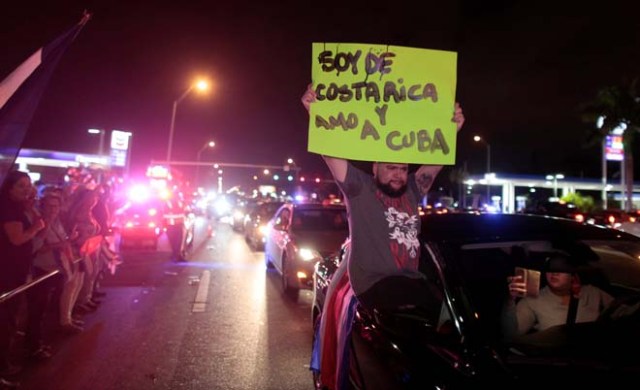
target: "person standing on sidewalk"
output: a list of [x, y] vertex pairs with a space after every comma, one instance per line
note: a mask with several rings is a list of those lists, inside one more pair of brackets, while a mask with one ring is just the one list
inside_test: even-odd
[[[13, 171], [8, 173], [0, 190], [0, 251], [3, 255], [0, 264], [0, 293], [6, 293], [24, 284], [27, 280], [32, 265], [33, 255], [33, 240], [40, 231], [46, 227], [44, 221], [40, 218], [30, 222], [25, 211], [26, 203], [32, 190], [31, 178], [26, 173], [19, 171]], [[13, 339], [15, 334], [21, 297], [15, 296], [4, 302], [0, 303], [0, 377], [5, 377], [17, 374], [19, 370], [10, 360]]]

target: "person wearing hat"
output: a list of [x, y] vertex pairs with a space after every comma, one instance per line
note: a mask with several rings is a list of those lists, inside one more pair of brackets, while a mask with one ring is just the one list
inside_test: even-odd
[[[545, 274], [546, 286], [542, 288], [537, 296], [526, 296], [527, 287], [522, 275], [508, 277], [509, 295], [503, 315], [503, 329], [507, 339], [526, 334], [535, 331], [542, 331], [553, 326], [569, 323], [591, 322], [595, 321], [603, 310], [613, 301], [613, 297], [596, 286], [581, 283], [577, 273], [577, 269], [569, 255], [565, 254], [553, 254], [546, 259], [545, 266]], [[576, 311], [570, 314], [570, 302], [576, 304]]]

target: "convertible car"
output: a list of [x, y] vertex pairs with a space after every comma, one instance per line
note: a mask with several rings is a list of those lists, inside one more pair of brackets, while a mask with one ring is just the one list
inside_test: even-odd
[[[431, 288], [432, 306], [383, 312], [366, 310], [358, 305], [355, 298], [333, 304], [332, 313], [349, 311], [336, 309], [334, 305], [353, 306], [352, 315], [342, 318], [341, 330], [331, 333], [332, 325], [321, 320], [333, 276], [345, 278], [343, 259], [349, 246], [317, 263], [313, 277], [314, 301], [312, 307], [315, 364], [311, 360], [315, 388], [323, 389], [328, 378], [355, 389], [462, 389], [478, 387], [531, 389], [552, 388], [561, 384], [587, 387], [624, 388], [640, 378], [640, 273], [640, 238], [615, 230], [559, 218], [528, 215], [462, 214], [431, 214], [422, 217], [420, 269]], [[541, 331], [508, 338], [502, 328], [502, 312], [508, 297], [507, 277], [514, 274], [516, 266], [544, 273], [545, 262], [550, 255], [561, 253], [572, 258], [582, 285], [589, 284], [599, 287], [614, 298], [594, 322], [571, 321]], [[331, 353], [327, 347], [345, 328], [347, 320], [351, 330], [345, 338], [346, 352], [338, 361], [336, 372], [323, 372], [322, 354]], [[545, 284], [545, 277], [540, 277], [541, 289]]]

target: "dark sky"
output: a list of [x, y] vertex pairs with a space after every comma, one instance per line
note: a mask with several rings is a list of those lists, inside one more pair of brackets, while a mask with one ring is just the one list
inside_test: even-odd
[[133, 167], [139, 170], [151, 160], [165, 158], [172, 105], [197, 74], [209, 75], [216, 87], [208, 98], [192, 94], [180, 103], [175, 128], [174, 159], [193, 159], [206, 140], [213, 138], [218, 146], [208, 158], [224, 162], [281, 165], [287, 157], [293, 157], [304, 170], [325, 171], [320, 157], [306, 152], [308, 117], [299, 101], [311, 74], [311, 45], [313, 41], [375, 43], [458, 51], [458, 96], [468, 120], [458, 139], [458, 166], [466, 162], [470, 173], [482, 173], [486, 164], [486, 149], [470, 139], [479, 133], [491, 143], [492, 170], [519, 174], [561, 172], [571, 176], [598, 177], [600, 166], [599, 147], [583, 147], [588, 125], [580, 122], [579, 105], [592, 99], [599, 88], [638, 74], [640, 43], [639, 8], [634, 2], [613, 0], [590, 6], [581, 1], [517, 1], [513, 0], [465, 1], [362, 1], [350, 2], [266, 1], [119, 1], [21, 1], [3, 5], [0, 14], [0, 78], [4, 78], [31, 53], [78, 21], [85, 7], [94, 14], [60, 63], [41, 102], [25, 142], [24, 147], [95, 153], [99, 141], [85, 133], [91, 127], [134, 131]]

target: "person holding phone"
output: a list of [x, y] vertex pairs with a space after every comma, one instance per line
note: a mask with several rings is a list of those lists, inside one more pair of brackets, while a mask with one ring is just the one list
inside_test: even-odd
[[[562, 254], [554, 254], [545, 261], [545, 278], [547, 285], [540, 290], [538, 296], [527, 295], [527, 284], [522, 274], [509, 277], [509, 296], [503, 312], [503, 330], [507, 339], [537, 331], [542, 331], [553, 326], [565, 324], [570, 320], [579, 323], [595, 321], [603, 310], [613, 301], [613, 297], [597, 287], [592, 285], [581, 284], [574, 265], [568, 255]], [[569, 308], [573, 297], [577, 309], [570, 319]]]

